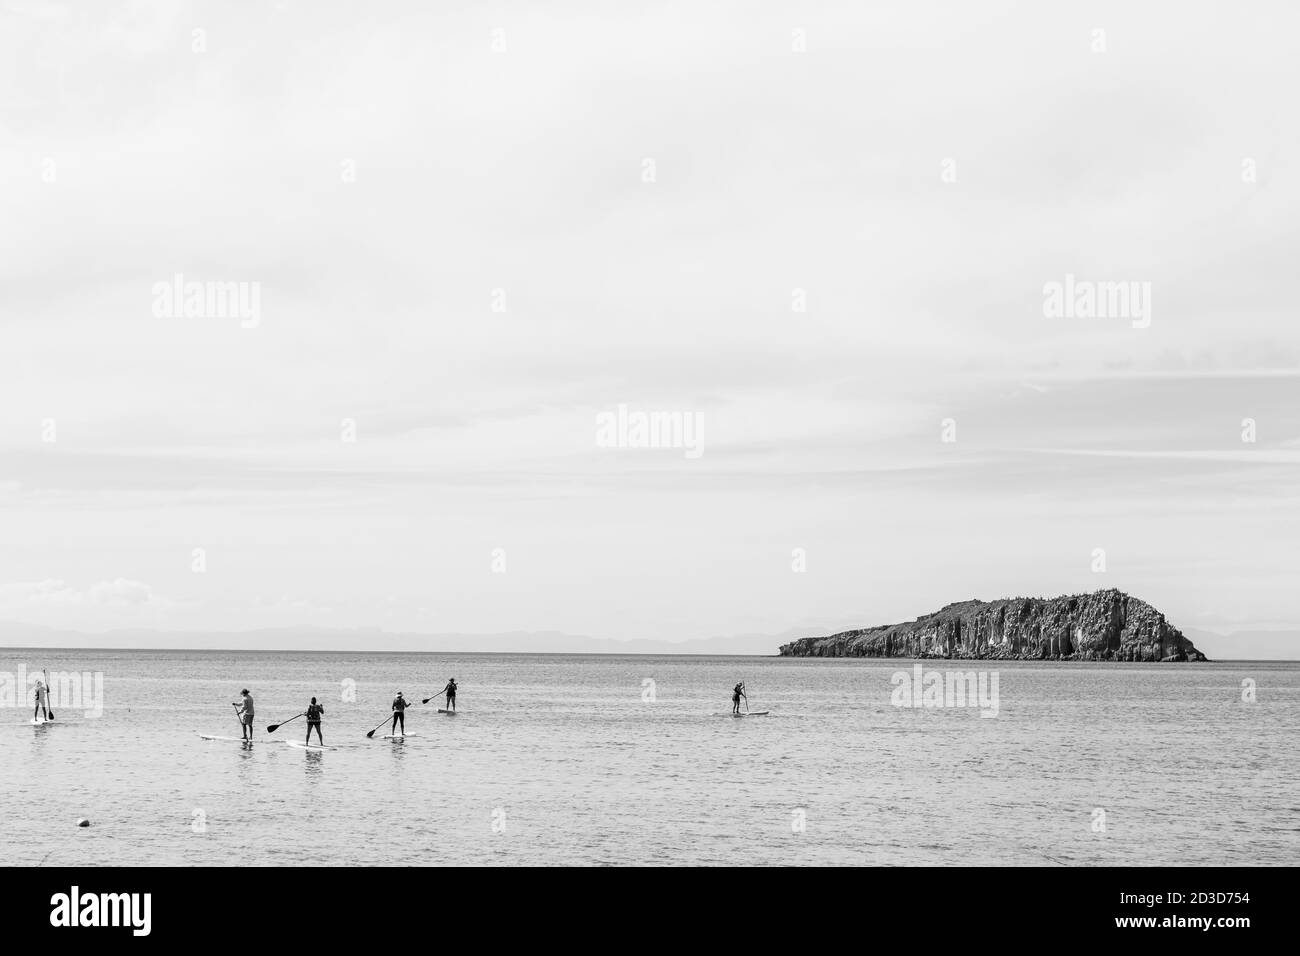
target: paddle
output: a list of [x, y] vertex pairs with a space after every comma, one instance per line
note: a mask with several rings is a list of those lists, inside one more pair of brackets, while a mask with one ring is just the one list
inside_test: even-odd
[[50, 709], [51, 697], [51, 691], [48, 673], [48, 671], [43, 668], [43, 673], [45, 677], [47, 694], [46, 703], [46, 714], [49, 721], [54, 721], [54, 712]]
[[294, 716], [279, 724], [268, 725], [266, 729], [267, 733], [274, 733], [278, 728], [291, 721], [300, 717], [305, 716], [305, 712]]
[[377, 730], [381, 728], [392, 720], [392, 714], [383, 721], [382, 723], [366, 734], [367, 738], [372, 739]]

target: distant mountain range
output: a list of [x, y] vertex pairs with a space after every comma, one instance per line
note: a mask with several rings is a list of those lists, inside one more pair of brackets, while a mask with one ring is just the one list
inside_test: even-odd
[[[817, 642], [849, 640], [886, 630], [891, 626], [843, 632], [827, 637], [806, 637], [807, 630], [793, 629], [774, 634], [745, 634], [684, 641], [601, 639], [556, 631], [516, 632], [482, 634], [389, 632], [378, 629], [293, 628], [219, 632], [164, 631], [145, 629], [125, 629], [96, 633], [63, 630], [22, 623], [0, 621], [0, 648], [86, 648], [244, 650], [428, 652], [744, 655], [773, 656], [789, 645], [809, 646]], [[1261, 631], [1253, 630], [1225, 634], [1186, 628], [1179, 633], [1197, 651], [1214, 660], [1300, 660], [1300, 630]], [[987, 611], [996, 602], [973, 602], [952, 605], [936, 614], [959, 618], [979, 605]], [[912, 625], [894, 625], [893, 641], [900, 640], [900, 630]]]
[[167, 631], [144, 629], [122, 629], [93, 634], [11, 622], [0, 622], [0, 647], [230, 650], [346, 652], [350, 651], [609, 654], [776, 655], [780, 643], [804, 632], [792, 631], [780, 635], [746, 634], [684, 641], [603, 639], [552, 631], [475, 634], [395, 632], [373, 629], [292, 628], [218, 632]]

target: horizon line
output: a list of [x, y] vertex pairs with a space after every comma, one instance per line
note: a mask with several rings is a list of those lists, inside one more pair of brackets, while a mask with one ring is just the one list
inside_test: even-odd
[[431, 654], [454, 655], [531, 656], [742, 657], [798, 660], [875, 661], [906, 661], [921, 663], [938, 661], [967, 663], [991, 661], [1002, 664], [1073, 664], [1148, 665], [1163, 666], [1168, 663], [1179, 664], [1300, 663], [1300, 658], [1219, 658], [1181, 662], [1036, 659], [876, 657], [870, 656], [804, 657], [794, 655], [742, 653], [733, 654], [721, 653], [681, 654], [642, 652], [557, 651], [388, 650], [272, 648], [203, 647], [103, 647], [59, 646], [37, 647], [0, 645], [0, 651], [78, 651], [109, 652], [156, 651], [177, 653], [330, 654], [379, 654], [402, 655]]

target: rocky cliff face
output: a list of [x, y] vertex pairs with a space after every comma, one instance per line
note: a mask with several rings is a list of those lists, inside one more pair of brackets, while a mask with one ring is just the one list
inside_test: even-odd
[[803, 638], [780, 647], [781, 656], [812, 657], [871, 657], [1030, 660], [1202, 661], [1206, 658], [1152, 606], [1112, 588], [1089, 594], [1046, 599], [1021, 598], [984, 602], [978, 600], [953, 604], [913, 622], [848, 631], [825, 637]]

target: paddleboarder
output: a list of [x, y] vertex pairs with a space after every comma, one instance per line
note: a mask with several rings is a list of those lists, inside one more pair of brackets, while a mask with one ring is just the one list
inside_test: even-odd
[[733, 714], [739, 714], [740, 710], [740, 701], [743, 696], [747, 702], [747, 698], [744, 691], [744, 682], [742, 681], [736, 685], [733, 691]]
[[399, 690], [393, 702], [392, 707], [393, 712], [391, 733], [395, 735], [399, 732], [397, 730], [399, 722], [401, 726], [401, 732], [404, 736], [404, 711], [409, 705]]
[[450, 711], [455, 711], [456, 707], [456, 700], [457, 686], [454, 676], [449, 680], [443, 691], [446, 696], [446, 709]]
[[241, 723], [241, 730], [245, 740], [251, 741], [253, 737], [254, 703], [249, 690], [245, 688], [241, 692], [241, 702], [231, 704], [237, 708], [236, 714]]
[[313, 697], [310, 704], [306, 710], [307, 723], [306, 744], [310, 744], [310, 738], [313, 727], [317, 734], [319, 744], [323, 747], [323, 738], [321, 735], [321, 718], [324, 713], [324, 706], [317, 703], [317, 699]]
[[48, 705], [48, 689], [42, 679], [37, 678], [35, 688], [35, 703], [33, 721], [37, 720], [38, 717], [42, 717], [46, 721], [50, 720]]

